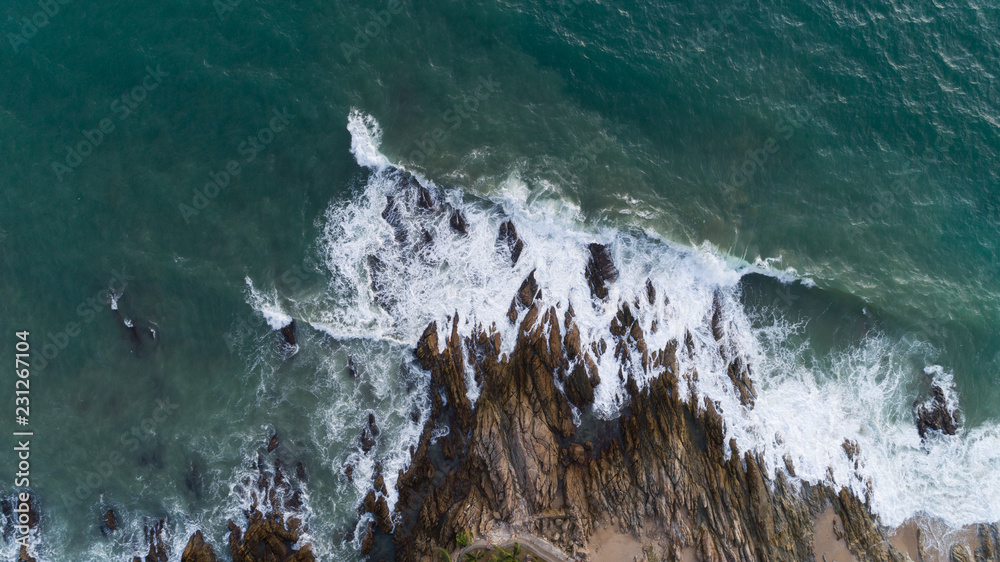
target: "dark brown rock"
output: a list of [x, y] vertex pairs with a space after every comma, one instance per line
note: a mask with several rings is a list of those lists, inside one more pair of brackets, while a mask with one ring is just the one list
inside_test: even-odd
[[602, 300], [607, 299], [608, 295], [607, 283], [616, 281], [618, 277], [618, 271], [613, 262], [610, 252], [606, 246], [598, 243], [592, 243], [587, 246], [590, 254], [585, 273], [593, 297]]
[[939, 386], [935, 385], [931, 389], [931, 398], [923, 403], [914, 403], [914, 413], [917, 429], [921, 438], [926, 438], [928, 431], [935, 431], [950, 435], [957, 433], [958, 423], [957, 415], [950, 410], [943, 391]]
[[[772, 481], [762, 459], [725, 442], [726, 429], [715, 404], [694, 395], [691, 402], [681, 400], [680, 386], [697, 373], [680, 373], [676, 355], [680, 346], [673, 340], [664, 349], [646, 350], [645, 334], [626, 306], [608, 329], [619, 360], [638, 351], [651, 380], [644, 388], [628, 376], [626, 409], [606, 430], [610, 436], [581, 443], [575, 436], [570, 404], [586, 403], [597, 376], [593, 358], [609, 347], [603, 339], [583, 350], [570, 312], [560, 324], [554, 309], [544, 310], [535, 298], [521, 318], [512, 352], [501, 355], [499, 335], [478, 325], [467, 339], [458, 336], [456, 315], [450, 339], [439, 343], [436, 324], [429, 325], [416, 349], [416, 358], [431, 374], [431, 411], [411, 464], [398, 478], [399, 503], [393, 509], [403, 518], [392, 530], [398, 560], [409, 562], [433, 556], [439, 546], [453, 548], [452, 538], [461, 530], [480, 537], [500, 522], [511, 532], [545, 536], [569, 554], [593, 533], [599, 521], [613, 517], [614, 524], [628, 532], [672, 528], [661, 540], [669, 553], [691, 548], [704, 560], [813, 560], [813, 518], [830, 501], [844, 523], [844, 538], [853, 551], [880, 562], [901, 560], [878, 521], [849, 490], [821, 487], [806, 499], [779, 472]], [[617, 276], [605, 247], [593, 251], [588, 276], [605, 283]], [[469, 353], [470, 366], [482, 387], [474, 411], [466, 398], [463, 346]], [[736, 389], [751, 396], [750, 369], [741, 358], [730, 359]], [[450, 437], [431, 445], [431, 429], [448, 425]], [[439, 462], [445, 442], [451, 440], [455, 461]], [[373, 493], [365, 508], [385, 512], [378, 502], [384, 495]], [[555, 386], [556, 378], [566, 370], [565, 394]], [[361, 544], [370, 550], [373, 539], [366, 534]], [[385, 532], [385, 517], [380, 515], [379, 532]], [[688, 353], [694, 353], [693, 341], [687, 342]], [[515, 305], [522, 305], [520, 294], [514, 296]]]
[[190, 538], [181, 558], [181, 562], [217, 562], [217, 558], [211, 546], [205, 542], [202, 532], [199, 530]]
[[564, 387], [566, 396], [570, 403], [578, 408], [583, 409], [590, 405], [594, 402], [594, 385], [592, 385], [584, 366], [578, 363], [574, 367], [570, 376], [567, 380]]
[[112, 509], [108, 509], [105, 513], [102, 518], [103, 527], [108, 531], [115, 531], [117, 528], [117, 520], [114, 512]]
[[459, 209], [455, 209], [452, 213], [449, 220], [450, 227], [457, 233], [464, 235], [468, 235], [468, 226], [465, 217]]
[[295, 330], [295, 320], [292, 320], [289, 324], [281, 328], [280, 333], [283, 339], [284, 343], [289, 346], [293, 347], [297, 345], [296, 341]]
[[520, 238], [512, 221], [508, 220], [500, 225], [496, 246], [499, 250], [509, 255], [513, 265], [517, 263], [524, 247], [524, 243]]
[[274, 433], [270, 439], [267, 448], [267, 450], [269, 453], [273, 451], [278, 447], [279, 443], [279, 439], [277, 433]]

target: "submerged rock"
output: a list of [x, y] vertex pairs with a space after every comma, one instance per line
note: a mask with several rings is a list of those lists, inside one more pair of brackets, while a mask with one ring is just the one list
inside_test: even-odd
[[274, 433], [270, 439], [268, 443], [267, 450], [269, 453], [275, 450], [279, 446], [279, 441], [278, 434]]
[[468, 226], [465, 217], [459, 209], [455, 209], [452, 213], [449, 220], [450, 227], [456, 232], [463, 235], [468, 235]]

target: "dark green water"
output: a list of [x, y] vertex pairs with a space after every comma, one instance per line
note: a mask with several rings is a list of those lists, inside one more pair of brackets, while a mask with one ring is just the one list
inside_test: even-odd
[[[787, 452], [818, 480], [832, 464], [842, 485], [853, 481], [836, 454], [844, 436], [861, 439], [879, 510], [890, 525], [922, 513], [957, 524], [1000, 519], [998, 354], [1000, 186], [1000, 8], [983, 2], [854, 3], [834, 2], [503, 2], [474, 5], [450, 1], [385, 3], [241, 1], [227, 10], [206, 1], [144, 4], [69, 2], [45, 19], [39, 3], [15, 0], [4, 3], [0, 60], [0, 331], [4, 358], [4, 492], [13, 494], [14, 331], [29, 330], [32, 349], [32, 483], [44, 511], [40, 550], [45, 560], [104, 560], [141, 550], [143, 518], [169, 517], [176, 552], [195, 527], [223, 546], [225, 524], [248, 500], [235, 486], [276, 428], [286, 464], [302, 461], [309, 471], [307, 522], [323, 559], [354, 558], [357, 545], [341, 540], [368, 485], [340, 476], [346, 462], [369, 474], [375, 459], [357, 457], [356, 435], [372, 410], [386, 431], [376, 457], [392, 467], [405, 465], [410, 411], [422, 405], [423, 375], [408, 364], [408, 349], [426, 323], [459, 307], [422, 300], [383, 315], [359, 304], [362, 284], [348, 272], [378, 247], [379, 188], [351, 152], [351, 110], [373, 117], [382, 128], [381, 153], [469, 203], [486, 240], [502, 208], [538, 239], [530, 258], [559, 272], [557, 248], [590, 238], [610, 241], [639, 288], [649, 274], [685, 295], [676, 255], [690, 249], [720, 277], [746, 311], [743, 336], [759, 355], [761, 411], [731, 423], [735, 435], [779, 458]], [[908, 407], [927, 387], [926, 367], [952, 382], [965, 422], [960, 434], [921, 448]], [[470, 302], [432, 268], [405, 270], [416, 294], [458, 299], [483, 320], [496, 312], [487, 296]], [[300, 319], [300, 353], [284, 356], [260, 310], [273, 308]], [[806, 428], [790, 412], [814, 399], [826, 403], [824, 428]], [[489, 286], [484, 265], [467, 277], [477, 290], [516, 287], [528, 268]], [[111, 539], [101, 536], [98, 516], [112, 505], [127, 527]], [[241, 168], [213, 197], [200, 197], [232, 160]], [[122, 323], [125, 316], [158, 332], [135, 343]], [[117, 317], [102, 298], [127, 281]], [[86, 480], [116, 453], [121, 459], [107, 476]], [[764, 276], [737, 277], [747, 270], [806, 282], [789, 285]], [[347, 375], [347, 356], [357, 358], [359, 379]], [[21, 24], [32, 17], [48, 22], [32, 32]], [[161, 419], [156, 399], [178, 406]]]

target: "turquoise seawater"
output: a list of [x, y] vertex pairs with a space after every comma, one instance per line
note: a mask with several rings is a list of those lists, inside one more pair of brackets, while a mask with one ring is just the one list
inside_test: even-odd
[[[823, 479], [829, 465], [839, 484], [871, 489], [874, 505], [889, 526], [923, 514], [955, 525], [1000, 519], [1000, 342], [995, 329], [1000, 321], [1000, 6], [979, 0], [926, 2], [750, 1], [700, 3], [572, 0], [525, 2], [170, 1], [157, 3], [4, 0], [0, 24], [0, 349], [3, 396], [0, 491], [15, 494], [15, 331], [31, 332], [31, 482], [44, 516], [35, 544], [43, 560], [119, 560], [143, 549], [143, 523], [166, 517], [175, 555], [197, 527], [218, 547], [225, 546], [225, 522], [249, 502], [239, 483], [275, 430], [284, 464], [306, 466], [308, 536], [325, 560], [358, 558], [356, 542], [345, 540], [376, 460], [392, 473], [404, 464], [424, 411], [426, 375], [409, 362], [409, 349], [426, 324], [454, 312], [484, 320], [507, 312], [503, 302], [533, 266], [554, 295], [580, 296], [572, 281], [577, 247], [594, 240], [610, 243], [623, 271], [622, 296], [651, 278], [672, 300], [660, 313], [682, 326], [702, 318], [702, 289], [724, 288], [743, 343], [757, 359], [759, 413], [730, 410], [730, 432], [774, 460], [792, 456], [805, 479]], [[435, 194], [467, 209], [475, 236], [467, 242], [440, 237], [436, 258], [399, 267], [394, 307], [378, 307], [368, 293], [367, 255], [386, 259], [384, 162], [406, 167], [435, 185]], [[919, 442], [910, 409], [933, 379], [956, 400], [964, 423], [958, 435]], [[502, 275], [486, 257], [501, 216], [512, 215], [528, 242], [530, 263]], [[374, 456], [359, 453], [356, 437], [372, 411], [384, 432]], [[298, 318], [299, 352], [284, 353], [272, 325], [286, 317]], [[844, 437], [860, 441], [866, 459], [858, 475], [837, 454]], [[103, 537], [98, 516], [113, 506], [124, 529]], [[614, 415], [614, 388], [607, 388], [604, 415]], [[117, 313], [106, 299], [109, 287], [120, 293]], [[342, 475], [346, 463], [358, 466], [353, 483]]]

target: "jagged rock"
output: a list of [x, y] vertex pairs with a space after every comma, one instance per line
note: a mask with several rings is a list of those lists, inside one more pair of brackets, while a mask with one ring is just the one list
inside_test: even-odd
[[381, 214], [382, 218], [393, 228], [395, 242], [402, 244], [406, 242], [407, 238], [407, 232], [402, 220], [402, 216], [396, 206], [396, 201], [395, 197], [391, 195], [386, 196], [387, 201], [386, 205]]
[[426, 187], [419, 185], [418, 192], [417, 204], [419, 208], [427, 210], [434, 210], [435, 206], [435, 203], [430, 192]]
[[951, 548], [950, 557], [951, 562], [972, 562], [972, 556], [967, 547], [963, 545], [955, 545]]
[[652, 283], [650, 279], [647, 279], [646, 283], [647, 299], [649, 304], [651, 305], [655, 303], [656, 295], [656, 290]]
[[296, 550], [292, 547], [299, 540], [300, 534], [298, 528], [301, 524], [297, 519], [291, 518], [286, 525], [280, 512], [273, 511], [265, 515], [255, 508], [249, 516], [246, 529], [244, 533], [231, 520], [229, 524], [230, 533], [229, 544], [233, 562], [313, 562], [315, 558], [310, 544]]
[[[409, 562], [433, 556], [438, 547], [454, 548], [453, 538], [461, 530], [480, 537], [499, 524], [511, 532], [547, 536], [570, 553], [593, 533], [598, 522], [613, 517], [614, 525], [633, 534], [645, 529], [672, 529], [661, 546], [666, 553], [693, 548], [703, 560], [813, 560], [813, 518], [829, 500], [844, 523], [844, 537], [852, 551], [866, 553], [863, 558], [883, 562], [902, 560], [901, 554], [888, 544], [884, 529], [852, 492], [817, 486], [807, 499], [779, 472], [772, 482], [761, 457], [737, 450], [735, 441], [725, 442], [726, 429], [715, 404], [694, 394], [690, 401], [681, 400], [680, 386], [697, 374], [680, 372], [676, 355], [680, 347], [675, 340], [662, 349], [648, 351], [649, 382], [643, 387], [628, 376], [626, 407], [619, 418], [607, 424], [605, 437], [577, 439], [570, 404], [586, 403], [586, 386], [593, 386], [591, 354], [603, 357], [608, 344], [601, 340], [583, 350], [570, 311], [560, 324], [555, 308], [543, 309], [536, 298], [521, 318], [512, 352], [501, 354], [500, 335], [477, 325], [466, 339], [457, 335], [458, 315], [453, 316], [450, 339], [439, 343], [437, 324], [429, 325], [414, 351], [419, 362], [431, 375], [431, 412], [409, 466], [397, 479], [398, 502], [393, 511], [401, 518], [392, 530], [398, 560]], [[624, 306], [612, 325], [614, 344], [633, 353], [646, 344], [643, 330]], [[604, 247], [593, 250], [588, 276], [605, 283], [617, 275]], [[473, 411], [466, 397], [464, 356], [482, 389]], [[733, 358], [739, 376], [748, 379], [741, 392], [750, 392], [749, 367]], [[431, 444], [433, 428], [449, 427], [449, 437]], [[371, 551], [373, 524], [362, 539], [363, 552]], [[566, 370], [565, 393], [559, 391], [554, 382]], [[380, 494], [372, 493], [371, 510], [380, 510]], [[455, 460], [441, 460], [448, 440]], [[687, 335], [688, 353], [694, 353], [694, 343]]]
[[210, 545], [205, 541], [201, 531], [199, 530], [190, 538], [181, 558], [181, 562], [217, 562], [217, 558], [214, 551]]
[[925, 438], [930, 430], [941, 432], [948, 435], [953, 435], [957, 432], [958, 424], [957, 415], [950, 410], [943, 391], [939, 386], [933, 385], [931, 389], [931, 398], [923, 403], [914, 403], [914, 413], [916, 425], [921, 438]]
[[270, 439], [267, 448], [267, 450], [269, 453], [273, 451], [278, 447], [279, 443], [279, 439], [277, 433], [274, 433]]
[[452, 213], [449, 220], [450, 227], [456, 232], [463, 235], [468, 235], [468, 226], [465, 217], [459, 209], [455, 209]]
[[296, 477], [302, 482], [307, 482], [308, 478], [303, 461], [299, 461], [296, 465]]
[[595, 398], [594, 389], [596, 385], [592, 385], [584, 366], [578, 363], [574, 367], [570, 376], [567, 380], [564, 387], [567, 399], [571, 403], [578, 408], [583, 409], [593, 403]]
[[144, 532], [148, 548], [148, 552], [144, 559], [144, 562], [168, 562], [168, 553], [167, 548], [163, 540], [165, 526], [165, 522], [161, 519], [152, 526], [144, 528]]
[[357, 372], [355, 364], [352, 357], [348, 357], [348, 361], [347, 365], [348, 371], [348, 375], [353, 379], [357, 379]]
[[535, 279], [534, 274], [534, 269], [522, 283], [517, 293], [512, 301], [507, 315], [512, 324], [517, 321], [518, 310], [529, 308], [536, 298], [541, 298], [541, 292]]
[[593, 297], [602, 300], [607, 299], [608, 295], [607, 283], [617, 281], [619, 273], [613, 262], [610, 252], [606, 246], [598, 243], [592, 243], [587, 246], [590, 254], [585, 273]]
[[359, 440], [361, 448], [364, 453], [368, 453], [375, 447], [376, 443], [375, 437], [372, 434], [371, 429], [367, 426], [362, 429], [362, 431]]
[[524, 248], [524, 243], [518, 235], [512, 220], [508, 220], [500, 225], [498, 236], [496, 243], [498, 250], [507, 253], [512, 261], [512, 265], [516, 264]]
[[371, 553], [374, 547], [374, 532], [372, 524], [370, 523], [361, 537], [361, 554], [365, 556]]
[[295, 325], [295, 320], [293, 319], [289, 324], [285, 326], [280, 329], [280, 333], [286, 345], [293, 347], [296, 346]]

